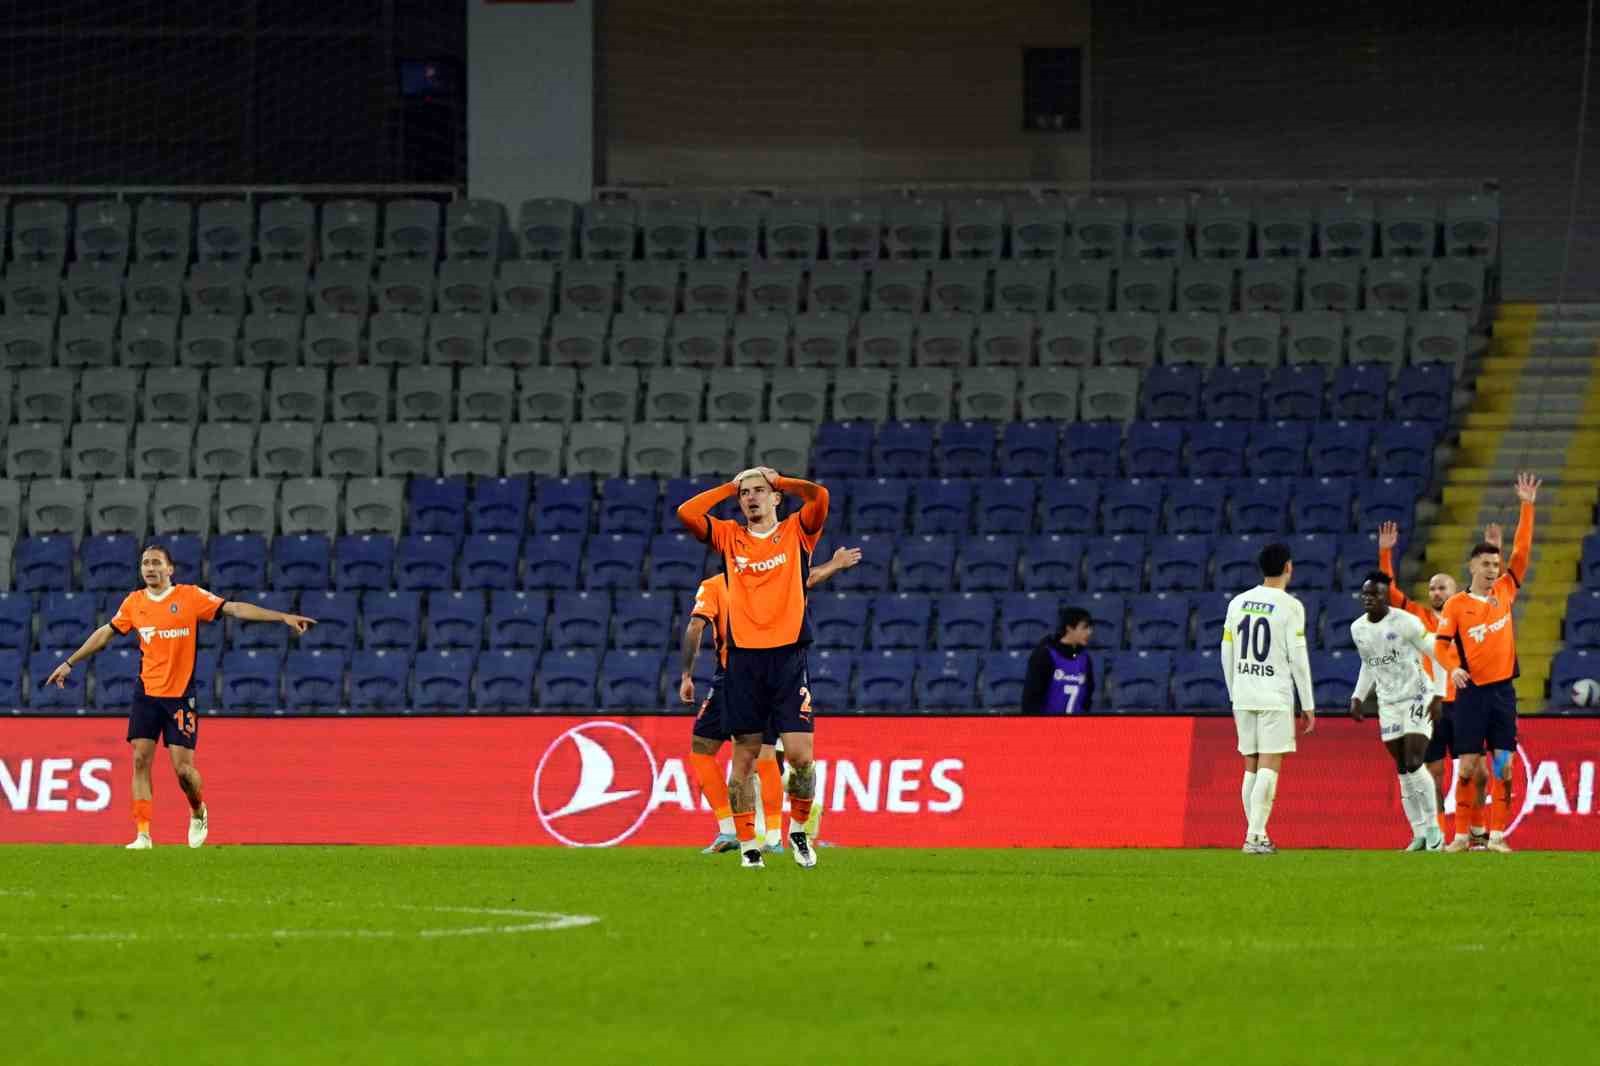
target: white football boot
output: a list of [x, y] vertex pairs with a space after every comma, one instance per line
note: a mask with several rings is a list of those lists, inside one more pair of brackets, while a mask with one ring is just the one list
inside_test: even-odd
[[153, 844], [149, 833], [139, 833], [134, 840], [125, 846], [125, 850], [148, 850], [153, 848]]
[[198, 812], [192, 814], [189, 824], [188, 833], [188, 845], [192, 848], [199, 848], [206, 842], [209, 826], [207, 806], [203, 802]]

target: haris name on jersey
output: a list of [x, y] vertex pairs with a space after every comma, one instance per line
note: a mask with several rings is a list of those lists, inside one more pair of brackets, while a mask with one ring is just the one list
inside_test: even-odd
[[1258, 663], [1241, 660], [1236, 663], [1236, 673], [1240, 674], [1264, 677], [1274, 677], [1275, 673], [1273, 665], [1269, 663]]

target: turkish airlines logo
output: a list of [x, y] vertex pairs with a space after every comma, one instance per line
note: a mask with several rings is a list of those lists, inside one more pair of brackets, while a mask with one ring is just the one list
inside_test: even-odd
[[563, 844], [575, 847], [608, 847], [622, 843], [642, 826], [650, 813], [658, 767], [650, 747], [636, 731], [617, 722], [598, 721], [572, 727], [557, 737], [542, 755], [535, 771], [532, 798], [536, 815], [547, 832]]
[[735, 557], [735, 563], [736, 571], [742, 573], [748, 571], [760, 573], [772, 570], [788, 562], [786, 553], [781, 553], [773, 558], [752, 563], [746, 556], [739, 555]]

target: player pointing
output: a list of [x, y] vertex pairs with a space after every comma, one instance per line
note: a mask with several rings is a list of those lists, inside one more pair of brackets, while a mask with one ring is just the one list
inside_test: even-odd
[[151, 770], [157, 738], [166, 744], [174, 771], [192, 809], [187, 841], [193, 849], [205, 844], [210, 816], [202, 794], [202, 779], [194, 764], [199, 709], [194, 679], [198, 625], [215, 621], [219, 613], [245, 621], [266, 621], [286, 623], [299, 636], [316, 623], [312, 618], [284, 613], [238, 601], [227, 601], [196, 585], [173, 585], [174, 568], [169, 552], [162, 546], [149, 546], [141, 553], [140, 568], [145, 587], [127, 595], [111, 621], [97, 628], [75, 652], [53, 670], [45, 683], [63, 687], [73, 667], [103, 649], [118, 635], [137, 630], [142, 660], [130, 710], [127, 737], [132, 749], [132, 810], [137, 836], [126, 848], [136, 850], [151, 849], [152, 784]]
[[1305, 637], [1304, 605], [1285, 591], [1294, 571], [1290, 551], [1283, 543], [1264, 546], [1258, 558], [1263, 582], [1230, 600], [1221, 642], [1221, 662], [1238, 732], [1238, 749], [1246, 763], [1241, 796], [1249, 826], [1242, 851], [1253, 854], [1272, 854], [1277, 851], [1266, 832], [1284, 755], [1295, 750], [1294, 720], [1296, 692], [1306, 718], [1306, 734], [1315, 728], [1315, 702]]

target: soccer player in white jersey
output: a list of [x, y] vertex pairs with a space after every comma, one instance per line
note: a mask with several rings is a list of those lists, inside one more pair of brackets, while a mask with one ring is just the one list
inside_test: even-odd
[[1284, 756], [1296, 750], [1294, 724], [1296, 692], [1306, 720], [1305, 733], [1314, 731], [1315, 703], [1305, 636], [1305, 612], [1302, 604], [1285, 591], [1294, 571], [1289, 547], [1275, 542], [1263, 548], [1258, 559], [1263, 582], [1230, 600], [1221, 642], [1221, 662], [1238, 732], [1238, 750], [1246, 762], [1241, 795], [1248, 823], [1243, 852], [1251, 854], [1273, 854], [1277, 851], [1266, 832]]
[[[1425, 768], [1425, 754], [1436, 722], [1442, 713], [1447, 671], [1436, 657], [1434, 633], [1411, 613], [1390, 609], [1391, 579], [1383, 570], [1373, 570], [1365, 577], [1359, 596], [1365, 613], [1351, 622], [1351, 635], [1362, 663], [1351, 703], [1352, 719], [1362, 721], [1364, 700], [1376, 689], [1379, 709], [1380, 738], [1394, 760], [1399, 778], [1402, 806], [1414, 836], [1405, 851], [1442, 851], [1445, 836], [1437, 823], [1437, 800], [1432, 777]], [[1420, 654], [1434, 664], [1431, 676], [1422, 671]]]

